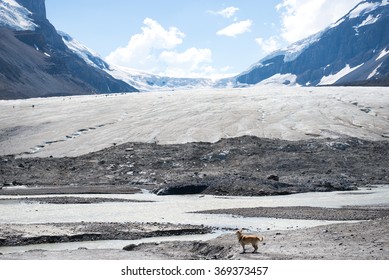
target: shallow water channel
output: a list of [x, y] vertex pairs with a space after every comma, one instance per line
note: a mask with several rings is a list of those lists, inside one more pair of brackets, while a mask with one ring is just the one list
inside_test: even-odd
[[[196, 211], [216, 209], [261, 207], [294, 206], [335, 207], [363, 205], [380, 205], [389, 203], [389, 185], [365, 188], [355, 191], [319, 193], [306, 193], [283, 196], [255, 197], [226, 197], [203, 195], [159, 196], [146, 192], [129, 195], [73, 195], [77, 197], [94, 197], [115, 198], [137, 200], [141, 202], [109, 202], [93, 204], [50, 204], [28, 203], [16, 200], [25, 196], [4, 196], [0, 198], [7, 198], [12, 200], [0, 200], [0, 224], [14, 223], [19, 224], [42, 223], [93, 222], [149, 222], [204, 225], [221, 229], [212, 234], [196, 236], [181, 236], [150, 238], [133, 241], [124, 241], [116, 240], [54, 244], [48, 244], [14, 247], [0, 247], [0, 252], [5, 253], [35, 249], [53, 250], [74, 249], [81, 247], [92, 249], [121, 248], [129, 243], [154, 242], [173, 240], [203, 240], [213, 238], [222, 233], [237, 228], [246, 228], [253, 231], [263, 232], [269, 230], [280, 230], [301, 228], [333, 223], [337, 221], [301, 220], [266, 218], [245, 218], [235, 215], [217, 215], [192, 213]], [[36, 197], [50, 197], [45, 195]]]

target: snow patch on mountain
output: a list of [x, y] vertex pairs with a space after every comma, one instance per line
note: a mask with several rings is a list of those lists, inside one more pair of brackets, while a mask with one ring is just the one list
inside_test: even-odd
[[376, 61], [377, 61], [384, 57], [388, 54], [389, 54], [389, 48], [388, 50], [384, 49], [384, 51], [383, 49], [377, 58], [376, 57]]
[[297, 76], [293, 74], [289, 73], [287, 74], [276, 74], [269, 78], [262, 81], [263, 82], [258, 83], [258, 85], [279, 85], [294, 86], [298, 85], [296, 81], [297, 80]]
[[70, 50], [81, 58], [89, 65], [100, 69], [104, 69], [108, 68], [108, 64], [102, 59], [98, 53], [90, 49], [66, 33], [58, 30], [58, 34], [62, 37], [62, 39], [65, 44]]
[[[280, 50], [274, 52], [262, 59], [261, 62], [263, 62], [278, 56], [284, 56], [284, 62], [289, 62], [293, 61], [299, 57], [309, 46], [321, 39], [322, 32], [318, 32], [320, 33], [315, 34], [297, 42], [290, 45]], [[258, 64], [257, 64], [253, 66], [258, 66]], [[269, 65], [265, 65], [263, 66], [267, 66]]]
[[[290, 45], [280, 50], [274, 52], [269, 55], [260, 61], [261, 62], [271, 59], [278, 56], [284, 55], [284, 62], [290, 62], [296, 59], [310, 46], [321, 39], [322, 34], [328, 30], [333, 28], [339, 25], [344, 22], [345, 18], [356, 18], [368, 13], [376, 9], [381, 6], [385, 6], [389, 4], [389, 0], [385, 0], [381, 2], [363, 2], [359, 4], [344, 17], [339, 20], [322, 31], [308, 37]], [[366, 19], [354, 28], [357, 30], [361, 27], [373, 24], [380, 18], [380, 15], [373, 17], [372, 15], [368, 15]], [[260, 67], [261, 63], [258, 63], [249, 68]]]
[[364, 65], [362, 64], [361, 64], [355, 67], [351, 68], [350, 65], [347, 64], [343, 69], [338, 72], [337, 73], [326, 76], [323, 77], [318, 85], [330, 85], [334, 84], [343, 77], [357, 69], [362, 66]]
[[388, 37], [387, 32], [389, 0], [368, 0], [361, 2], [339, 20], [322, 31], [287, 47], [274, 52], [254, 64], [247, 70], [235, 77], [236, 84], [240, 86], [258, 84], [272, 84], [276, 83], [285, 84], [294, 84], [294, 80], [287, 75], [296, 75], [295, 84], [305, 86], [330, 85], [374, 85], [385, 86], [389, 81], [387, 74], [388, 64]]
[[380, 63], [382, 64], [379, 64], [377, 68], [374, 69], [372, 73], [368, 76], [368, 79], [370, 79], [374, 77], [375, 75], [379, 74], [378, 70], [382, 65], [384, 63]]
[[349, 13], [349, 14], [345, 16], [351, 19], [359, 17], [374, 10], [380, 6], [385, 6], [389, 4], [389, 1], [387, 0], [380, 2], [362, 2], [359, 4], [352, 10]]
[[366, 26], [372, 24], [374, 24], [380, 17], [380, 15], [379, 15], [375, 17], [374, 17], [371, 15], [369, 15], [361, 24], [356, 27], [358, 28], [362, 28], [360, 27]]
[[20, 5], [14, 0], [0, 0], [0, 27], [5, 27], [20, 31], [25, 30], [34, 30], [37, 26], [30, 17], [32, 13], [27, 9]]

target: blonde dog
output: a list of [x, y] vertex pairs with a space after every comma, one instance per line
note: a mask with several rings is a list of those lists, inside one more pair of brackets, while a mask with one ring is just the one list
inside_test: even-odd
[[245, 235], [242, 233], [243, 229], [236, 231], [236, 234], [241, 245], [243, 249], [243, 254], [245, 253], [246, 249], [245, 250], [245, 245], [251, 244], [254, 248], [253, 254], [254, 253], [256, 253], [258, 249], [258, 243], [263, 241], [263, 237], [259, 237], [254, 235]]

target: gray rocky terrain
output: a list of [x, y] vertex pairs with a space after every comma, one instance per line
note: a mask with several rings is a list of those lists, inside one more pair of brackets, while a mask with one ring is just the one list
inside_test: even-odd
[[[245, 136], [240, 138], [223, 139], [215, 143], [195, 143], [164, 145], [148, 143], [129, 143], [115, 146], [96, 152], [76, 157], [54, 158], [16, 158], [12, 156], [1, 156], [0, 161], [0, 183], [3, 187], [0, 194], [78, 193], [132, 193], [140, 188], [152, 190], [159, 195], [200, 193], [205, 194], [253, 196], [264, 195], [278, 195], [316, 191], [352, 190], [370, 184], [386, 184], [389, 180], [389, 167], [387, 161], [389, 157], [389, 143], [385, 141], [370, 141], [353, 138], [289, 141], [265, 139]], [[19, 185], [28, 186], [22, 189], [8, 188]]]
[[[250, 253], [251, 249], [247, 247], [247, 254], [241, 254], [241, 248], [233, 230], [228, 234], [206, 241], [182, 241], [133, 244], [130, 239], [123, 250], [111, 249], [96, 249], [90, 250], [81, 247], [77, 250], [66, 250], [56, 251], [34, 250], [21, 253], [0, 254], [0, 259], [71, 259], [75, 260], [98, 259], [110, 259], [114, 260], [125, 259], [214, 259], [239, 260], [243, 259], [256, 260], [273, 259], [277, 260], [290, 259], [313, 259], [336, 260], [346, 259], [361, 260], [387, 260], [389, 256], [389, 231], [388, 216], [371, 220], [339, 223], [304, 229], [297, 229], [282, 231], [267, 231], [254, 234], [265, 237], [256, 254]], [[91, 231], [108, 234], [115, 233], [129, 239], [167, 234], [204, 233], [210, 230], [185, 225], [132, 224], [63, 224], [59, 225], [45, 225], [40, 229], [59, 229], [64, 233], [69, 230], [74, 234], [76, 228], [78, 233]], [[11, 225], [13, 226], [2, 227], [1, 234], [12, 236], [22, 231], [31, 233], [36, 225], [31, 225], [29, 230], [21, 225]], [[294, 212], [297, 216], [302, 213], [307, 214], [307, 209], [297, 207]], [[268, 209], [276, 217], [279, 213], [278, 208]], [[311, 218], [323, 218], [323, 214], [316, 216], [317, 211], [313, 211]], [[354, 215], [345, 214], [340, 210], [341, 216], [345, 219]], [[83, 234], [85, 241], [92, 237], [92, 234]], [[384, 210], [387, 216], [388, 206]]]
[[[352, 138], [288, 141], [245, 136], [231, 139], [223, 139], [215, 143], [195, 143], [164, 145], [153, 143], [130, 143], [118, 145], [96, 152], [75, 157], [53, 158], [23, 158], [3, 155], [0, 159], [1, 184], [0, 195], [25, 195], [33, 196], [18, 199], [27, 203], [74, 204], [116, 202], [126, 202], [126, 199], [116, 199], [73, 196], [79, 194], [133, 194], [145, 189], [151, 190], [160, 195], [183, 194], [209, 194], [227, 196], [237, 195], [252, 196], [286, 195], [302, 192], [321, 192], [351, 190], [375, 184], [384, 184], [388, 182], [388, 141], [370, 141]], [[333, 220], [334, 224], [304, 229], [294, 228], [287, 231], [266, 230], [257, 234], [266, 237], [257, 254], [240, 254], [241, 248], [234, 234], [235, 228], [223, 229], [229, 233], [207, 241], [175, 241], [152, 243], [131, 243], [131, 240], [147, 237], [210, 233], [215, 229], [201, 226], [153, 223], [85, 223], [3, 224], [0, 231], [0, 246], [14, 246], [45, 243], [102, 240], [130, 240], [123, 250], [111, 249], [87, 249], [51, 251], [38, 250], [0, 255], [0, 259], [389, 259], [388, 220], [389, 210], [388, 205], [368, 206], [338, 208], [297, 207], [272, 207], [208, 210], [212, 214], [231, 214], [244, 217], [264, 217], [290, 219]], [[41, 194], [53, 194], [53, 197], [37, 197]], [[74, 195], [63, 197], [58, 194]]]

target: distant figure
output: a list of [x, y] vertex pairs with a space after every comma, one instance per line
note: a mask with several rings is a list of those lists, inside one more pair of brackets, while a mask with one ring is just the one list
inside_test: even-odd
[[32, 108], [36, 107], [34, 106], [36, 105], [32, 105]]

